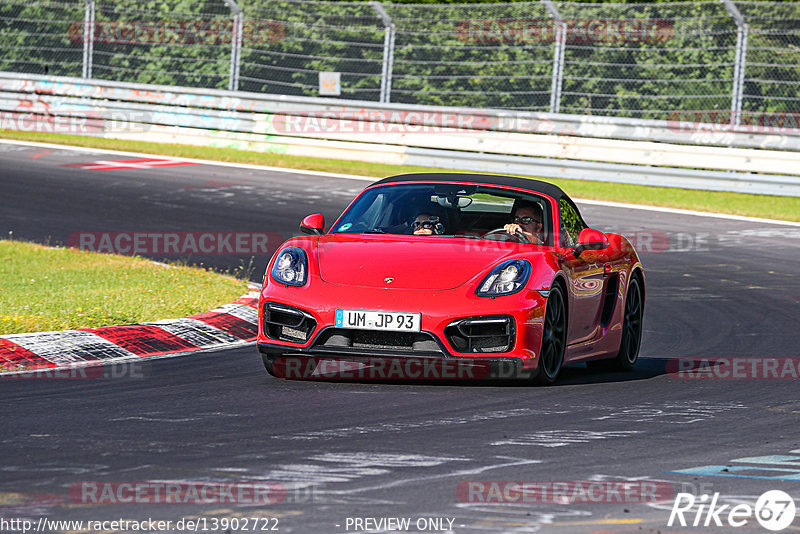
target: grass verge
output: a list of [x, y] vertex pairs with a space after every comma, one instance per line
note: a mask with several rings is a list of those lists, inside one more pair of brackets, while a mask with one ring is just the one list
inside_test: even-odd
[[[578, 198], [613, 201], [728, 214], [795, 221], [800, 221], [800, 198], [668, 188], [589, 181], [544, 178], [544, 180], [558, 185], [571, 196]], [[99, 148], [164, 155], [170, 156], [252, 164], [378, 177], [409, 172], [470, 172], [420, 167], [391, 165], [305, 157], [300, 157], [223, 148], [213, 148], [182, 145], [170, 145], [140, 141], [126, 141], [70, 135], [0, 130], [0, 138], [73, 145], [92, 148]]]
[[5, 334], [131, 324], [168, 318], [177, 318], [209, 310], [234, 300], [247, 291], [245, 282], [203, 269], [183, 266], [165, 266], [140, 258], [89, 252], [64, 248], [53, 248], [26, 242], [0, 240], [0, 334]]

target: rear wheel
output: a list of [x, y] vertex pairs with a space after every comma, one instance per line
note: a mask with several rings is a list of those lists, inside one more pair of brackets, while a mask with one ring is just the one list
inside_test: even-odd
[[564, 298], [560, 286], [554, 285], [550, 291], [546, 305], [542, 341], [536, 382], [541, 385], [550, 385], [555, 382], [562, 366], [566, 344], [567, 318]]
[[633, 276], [628, 287], [625, 304], [621, 343], [617, 356], [613, 359], [587, 362], [587, 366], [593, 370], [602, 370], [631, 371], [638, 360], [642, 331], [643, 303], [641, 285], [638, 277]]

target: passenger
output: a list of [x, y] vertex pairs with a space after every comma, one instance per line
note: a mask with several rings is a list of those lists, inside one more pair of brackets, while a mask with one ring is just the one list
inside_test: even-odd
[[517, 202], [514, 207], [512, 222], [504, 226], [505, 231], [512, 235], [520, 233], [526, 237], [531, 244], [543, 244], [543, 213], [540, 205], [532, 202]]
[[417, 216], [412, 224], [413, 235], [439, 235], [444, 234], [445, 230], [444, 224], [441, 222], [439, 217], [425, 213], [422, 213]]

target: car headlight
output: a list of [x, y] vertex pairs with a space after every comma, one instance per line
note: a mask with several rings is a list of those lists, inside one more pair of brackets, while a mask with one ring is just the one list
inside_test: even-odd
[[297, 247], [288, 247], [279, 252], [273, 266], [271, 274], [274, 280], [282, 284], [294, 286], [301, 286], [305, 285], [307, 278], [307, 258], [304, 250]]
[[527, 282], [531, 271], [531, 267], [529, 261], [518, 259], [504, 262], [493, 269], [480, 285], [476, 291], [477, 296], [492, 297], [512, 294], [521, 290]]

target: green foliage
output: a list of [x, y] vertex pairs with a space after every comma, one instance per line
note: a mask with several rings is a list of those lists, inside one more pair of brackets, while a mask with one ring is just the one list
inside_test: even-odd
[[0, 70], [66, 76], [81, 76], [83, 51], [80, 23], [83, 19], [84, 7], [82, 1], [68, 0], [63, 2], [45, 1], [36, 3], [4, 2], [0, 5]]
[[[738, 26], [720, 1], [670, 2], [648, 0], [644, 2], [554, 2], [567, 23], [561, 105], [564, 112], [665, 119], [673, 112], [688, 110], [730, 112]], [[469, 3], [418, 0], [382, 4], [396, 27], [390, 101], [399, 103], [539, 110], [549, 110], [556, 30], [552, 17], [541, 2]], [[365, 1], [238, 0], [244, 14], [239, 90], [309, 96], [319, 95], [319, 71], [341, 72], [342, 98], [378, 101], [387, 31], [379, 14]], [[222, 0], [97, 0], [92, 77], [130, 82], [227, 89], [230, 73], [232, 15]], [[84, 4], [82, 0], [6, 0], [0, 7], [0, 70], [81, 76]], [[795, 111], [800, 103], [800, 5], [796, 2], [737, 2], [749, 27], [744, 109], [752, 113]]]
[[0, 305], [0, 334], [6, 334], [127, 324], [181, 317], [207, 311], [237, 298], [247, 290], [246, 283], [202, 268], [156, 264], [142, 258], [83, 251], [72, 248], [52, 248], [20, 241], [0, 240], [0, 292], [4, 296]]

